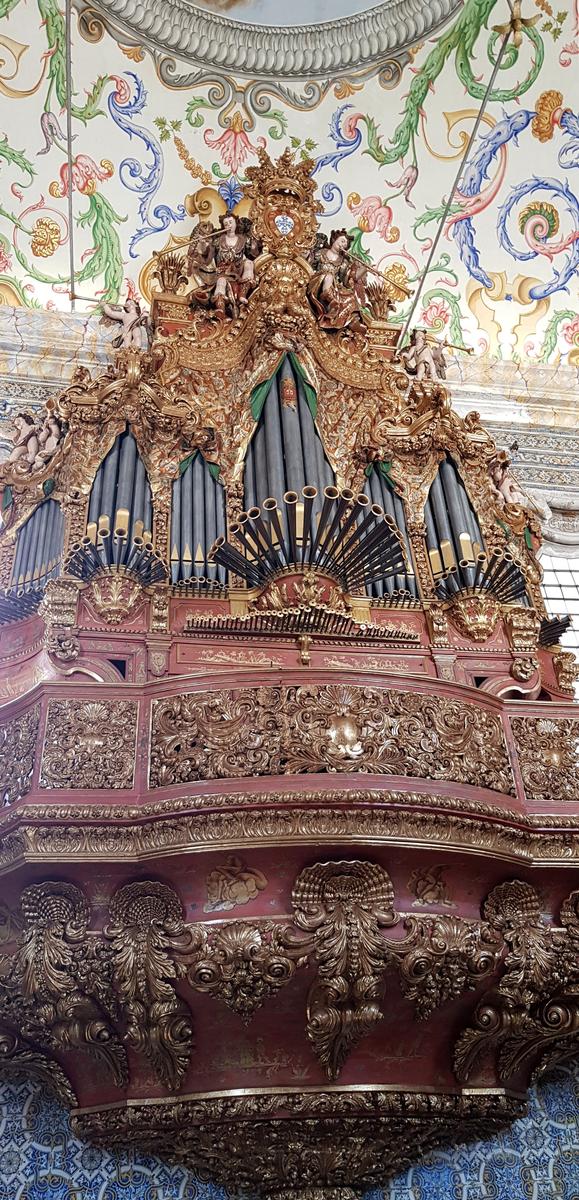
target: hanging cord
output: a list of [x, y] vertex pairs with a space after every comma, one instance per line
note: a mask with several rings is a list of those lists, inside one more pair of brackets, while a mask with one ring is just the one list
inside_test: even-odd
[[75, 312], [75, 266], [74, 243], [73, 185], [72, 118], [72, 0], [65, 0], [65, 35], [66, 49], [65, 58], [66, 80], [66, 134], [68, 169], [68, 211], [69, 233], [69, 295], [71, 307], [71, 312]]
[[443, 232], [444, 226], [470, 152], [475, 140], [499, 71], [509, 41], [512, 35], [514, 46], [518, 48], [522, 41], [522, 29], [535, 24], [539, 17], [527, 19], [521, 18], [521, 0], [508, 0], [511, 18], [507, 24], [493, 27], [496, 32], [503, 34], [503, 39], [473, 127], [439, 223], [426, 265], [422, 274], [399, 340], [398, 346], [402, 348], [419, 301], [427, 275]]

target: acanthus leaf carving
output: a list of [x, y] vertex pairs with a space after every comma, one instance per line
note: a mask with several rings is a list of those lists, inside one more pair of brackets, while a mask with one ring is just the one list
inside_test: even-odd
[[0, 1077], [9, 1079], [13, 1077], [31, 1077], [53, 1093], [59, 1102], [66, 1107], [73, 1107], [77, 1101], [74, 1091], [63, 1069], [52, 1056], [41, 1052], [20, 1036], [0, 1027]]
[[307, 1035], [329, 1078], [335, 1080], [352, 1047], [382, 1019], [380, 1005], [383, 977], [388, 959], [387, 946], [380, 933], [381, 927], [394, 925], [398, 919], [393, 906], [394, 894], [390, 879], [384, 869], [377, 864], [354, 861], [317, 864], [302, 871], [294, 886], [292, 899], [295, 923], [306, 936], [302, 937], [288, 930], [285, 935], [285, 944], [299, 952], [313, 956], [317, 964], [317, 975], [310, 988], [307, 1007]]
[[236, 691], [198, 692], [157, 700], [153, 706], [150, 777], [152, 788], [199, 779], [307, 772], [367, 772], [422, 777], [452, 779], [511, 793], [514, 786], [499, 717], [477, 706], [445, 697], [353, 685], [313, 685], [248, 688]]
[[197, 948], [202, 935], [184, 924], [180, 901], [172, 888], [156, 881], [137, 881], [126, 885], [114, 894], [110, 907], [110, 920], [103, 933], [110, 944], [113, 984], [116, 997], [117, 1014], [126, 1026], [126, 1041], [135, 1050], [148, 1058], [160, 1080], [171, 1091], [178, 1089], [190, 1061], [193, 1045], [192, 1019], [188, 1005], [175, 991], [175, 980], [184, 976], [188, 959]]
[[577, 1049], [579, 1032], [579, 892], [573, 892], [561, 906], [562, 929], [548, 925], [541, 913], [541, 901], [535, 889], [528, 883], [513, 881], [494, 888], [482, 907], [484, 915], [491, 925], [502, 934], [508, 949], [504, 963], [505, 971], [496, 987], [483, 997], [475, 1012], [472, 1025], [460, 1035], [455, 1048], [455, 1072], [459, 1081], [468, 1080], [482, 1054], [496, 1053], [499, 1077], [507, 1081], [533, 1062], [537, 1074], [567, 1057]]
[[464, 991], [475, 989], [481, 980], [494, 970], [503, 947], [502, 939], [488, 925], [454, 916], [434, 914], [422, 916], [411, 916], [404, 922], [408, 935], [401, 943], [390, 943], [391, 949], [397, 956], [403, 994], [414, 1003], [417, 1014], [421, 1019], [426, 1019], [445, 1002], [459, 997]]
[[188, 973], [189, 984], [197, 991], [207, 993], [223, 1002], [247, 1023], [266, 1000], [292, 979], [297, 968], [307, 965], [307, 954], [289, 953], [283, 939], [283, 930], [272, 921], [258, 922], [234, 921], [208, 933], [203, 932], [203, 947]]
[[103, 987], [99, 981], [98, 958], [87, 936], [90, 909], [84, 895], [74, 884], [47, 881], [26, 887], [21, 898], [24, 927], [17, 954], [5, 962], [0, 983], [0, 1017], [18, 1028], [24, 1038], [52, 1051], [83, 1050], [88, 1052], [109, 1070], [117, 1086], [124, 1086], [128, 1078], [125, 1052], [101, 1002]]
[[0, 806], [10, 805], [27, 794], [30, 790], [34, 766], [35, 753], [40, 717], [40, 705], [38, 704], [0, 725]]

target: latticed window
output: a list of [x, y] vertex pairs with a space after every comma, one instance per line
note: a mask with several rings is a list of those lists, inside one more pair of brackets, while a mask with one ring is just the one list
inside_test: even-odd
[[[562, 646], [572, 650], [579, 658], [579, 558], [569, 558], [557, 556], [541, 555], [541, 564], [544, 570], [543, 589], [547, 608], [550, 614], [570, 614], [574, 622], [562, 639]], [[579, 696], [579, 683], [575, 689]]]

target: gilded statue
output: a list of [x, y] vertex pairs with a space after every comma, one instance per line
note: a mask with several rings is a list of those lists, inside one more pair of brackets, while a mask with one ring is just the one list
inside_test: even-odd
[[366, 306], [366, 282], [367, 268], [363, 261], [350, 254], [352, 239], [345, 229], [331, 231], [329, 242], [325, 234], [318, 234], [311, 257], [314, 274], [308, 283], [308, 295], [321, 328], [328, 330], [349, 330], [353, 332], [365, 332], [366, 327], [361, 317], [361, 312]]
[[252, 222], [247, 218], [239, 218], [230, 212], [220, 218], [221, 230], [215, 230], [209, 221], [200, 221], [194, 231], [189, 245], [188, 256], [188, 272], [195, 281], [191, 297], [193, 305], [212, 309], [220, 320], [227, 316], [238, 317], [248, 302], [248, 298], [255, 285], [255, 271], [254, 262], [260, 252], [260, 244], [252, 235]]

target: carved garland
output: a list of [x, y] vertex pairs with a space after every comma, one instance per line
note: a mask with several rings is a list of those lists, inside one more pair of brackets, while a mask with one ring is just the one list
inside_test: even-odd
[[458, 1037], [454, 1068], [460, 1081], [468, 1079], [482, 1052], [497, 1051], [500, 1078], [517, 1077], [531, 1059], [542, 1069], [574, 1052], [579, 1036], [579, 892], [572, 892], [561, 908], [562, 929], [551, 928], [542, 916], [539, 897], [531, 885], [516, 881], [495, 887], [483, 905], [483, 923], [437, 913], [407, 918], [403, 940], [386, 938], [380, 930], [397, 924], [392, 884], [383, 866], [357, 860], [317, 864], [302, 871], [293, 890], [294, 926], [268, 921], [229, 922], [219, 927], [184, 923], [180, 901], [171, 887], [154, 881], [137, 881], [121, 887], [110, 900], [110, 918], [101, 935], [88, 934], [90, 910], [82, 891], [73, 884], [50, 881], [26, 887], [21, 898], [23, 929], [16, 923], [7, 936], [15, 951], [2, 959], [0, 978], [0, 1024], [6, 1029], [0, 1049], [5, 1062], [21, 1061], [38, 1070], [51, 1054], [82, 1050], [97, 1058], [120, 1088], [128, 1083], [126, 1047], [146, 1057], [167, 1090], [179, 1089], [190, 1064], [193, 1042], [192, 1012], [176, 983], [180, 980], [222, 1002], [246, 1022], [304, 966], [316, 968], [307, 1003], [306, 1032], [312, 1048], [332, 1080], [356, 1045], [382, 1018], [381, 999], [387, 971], [398, 973], [403, 992], [422, 1019], [495, 973], [506, 948], [503, 977], [477, 1006], [472, 1024]]

